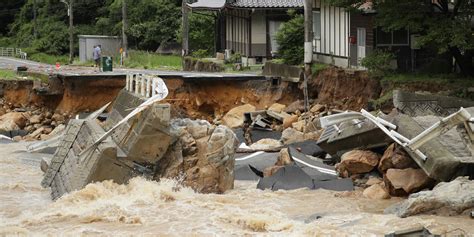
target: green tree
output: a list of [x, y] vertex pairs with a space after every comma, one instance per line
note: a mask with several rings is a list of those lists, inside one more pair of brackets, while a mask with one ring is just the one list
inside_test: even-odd
[[283, 23], [280, 29], [276, 35], [276, 40], [279, 46], [278, 53], [285, 63], [293, 65], [297, 65], [303, 63], [304, 53], [304, 19], [303, 15], [294, 13], [296, 12], [288, 12], [292, 18], [287, 22]]
[[[203, 52], [205, 51], [206, 56], [210, 56], [214, 52], [215, 44], [215, 18], [211, 12], [201, 12], [199, 13], [189, 13], [189, 17], [188, 21], [189, 27], [189, 48], [190, 52], [194, 52], [198, 51]], [[177, 32], [177, 36], [178, 42], [182, 42], [182, 25]]]
[[[386, 31], [405, 29], [409, 29], [411, 33], [415, 33], [419, 35], [418, 46], [423, 46], [428, 45], [436, 47], [439, 53], [451, 52], [456, 61], [464, 75], [474, 76], [474, 66], [472, 61], [474, 54], [474, 38], [471, 18], [474, 16], [474, 2], [467, 0], [455, 0], [451, 1], [447, 0], [373, 0], [374, 8], [376, 11], [376, 24], [381, 27]], [[350, 9], [356, 11], [358, 7], [366, 2], [366, 0], [329, 0], [332, 4]]]

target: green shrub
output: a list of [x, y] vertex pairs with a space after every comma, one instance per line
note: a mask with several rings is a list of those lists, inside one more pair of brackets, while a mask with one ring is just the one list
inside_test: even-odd
[[391, 61], [395, 59], [395, 55], [393, 53], [383, 50], [374, 50], [374, 51], [361, 60], [361, 64], [362, 66], [367, 68], [370, 74], [375, 77], [381, 77], [388, 74], [392, 71], [392, 69], [391, 64], [390, 66]]
[[199, 49], [192, 52], [192, 56], [196, 58], [205, 58], [210, 56], [209, 51], [205, 49]]
[[232, 54], [230, 58], [227, 61], [227, 63], [233, 63], [231, 64], [237, 63], [241, 63], [242, 57], [243, 56], [239, 53], [236, 53]]
[[279, 46], [278, 51], [279, 56], [281, 57], [286, 64], [297, 65], [302, 64], [304, 57], [304, 18], [302, 14], [297, 14], [293, 11], [289, 11], [288, 14], [293, 18], [287, 22], [283, 23], [280, 29], [276, 35], [276, 40]]

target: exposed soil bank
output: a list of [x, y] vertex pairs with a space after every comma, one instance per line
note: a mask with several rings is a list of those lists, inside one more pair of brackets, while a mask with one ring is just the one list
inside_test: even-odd
[[317, 103], [325, 104], [325, 103], [334, 105], [340, 109], [344, 109], [359, 110], [368, 106], [369, 101], [378, 98], [382, 89], [378, 80], [370, 78], [365, 71], [350, 71], [334, 67], [329, 67], [321, 72], [309, 82], [309, 92], [310, 98], [317, 98]]
[[170, 92], [167, 102], [172, 104], [177, 114], [194, 118], [201, 118], [211, 120], [215, 117], [220, 117], [234, 107], [248, 103], [257, 107], [257, 109], [264, 109], [276, 102], [283, 104], [289, 104], [294, 101], [302, 98], [302, 93], [298, 88], [297, 84], [293, 83], [283, 82], [278, 85], [272, 85], [271, 80], [261, 81], [200, 81], [198, 80], [190, 81], [176, 80], [165, 80]]

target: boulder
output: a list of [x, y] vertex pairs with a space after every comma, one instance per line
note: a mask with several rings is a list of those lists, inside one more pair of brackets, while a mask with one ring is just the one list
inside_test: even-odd
[[58, 113], [56, 113], [50, 118], [54, 121], [58, 121], [61, 122], [65, 120], [65, 117], [62, 115]]
[[263, 177], [267, 177], [271, 176], [277, 172], [279, 170], [285, 166], [281, 166], [275, 165], [276, 166], [271, 166], [264, 169], [263, 172]]
[[319, 113], [325, 110], [326, 108], [326, 106], [325, 105], [317, 104], [313, 106], [312, 106], [310, 110], [311, 113]]
[[301, 132], [293, 128], [286, 128], [282, 133], [281, 142], [286, 145], [289, 144], [300, 142], [308, 140], [316, 140], [320, 137], [320, 133], [319, 131], [306, 133]]
[[467, 178], [469, 177], [459, 177], [450, 182], [442, 182], [437, 185], [430, 191], [423, 191], [416, 193], [410, 195], [408, 199], [387, 208], [384, 212], [388, 214], [395, 214], [400, 217], [405, 217], [420, 214], [432, 214], [448, 216], [463, 214], [467, 214], [474, 209], [474, 181]]
[[343, 154], [341, 158], [341, 162], [336, 165], [336, 169], [342, 177], [349, 177], [355, 174], [360, 174], [367, 173], [373, 170], [377, 165], [379, 161], [379, 155], [371, 151], [365, 150], [353, 150]]
[[389, 199], [390, 197], [390, 196], [383, 183], [376, 183], [367, 188], [363, 191], [363, 196], [370, 199]]
[[291, 127], [293, 123], [297, 122], [298, 120], [298, 115], [291, 115], [291, 116], [284, 119], [283, 122], [283, 128], [285, 129]]
[[276, 163], [274, 164], [277, 166], [285, 166], [293, 163], [293, 161], [288, 151], [288, 148], [284, 148], [280, 150], [279, 156]]
[[45, 117], [41, 114], [38, 114], [31, 116], [29, 120], [29, 123], [32, 124], [36, 124], [41, 123], [44, 118]]
[[[174, 129], [176, 130], [177, 140], [169, 147], [167, 152], [159, 162], [154, 179], [183, 177], [183, 183], [187, 186], [191, 187], [198, 192], [207, 193], [222, 193], [233, 188], [234, 178], [234, 160], [233, 156], [238, 145], [238, 140], [232, 130], [224, 126], [220, 126], [214, 127], [204, 121], [200, 121], [199, 124], [208, 126], [208, 135], [200, 138], [194, 137], [189, 131], [185, 125], [190, 123], [183, 122], [177, 119], [172, 122]], [[198, 135], [203, 133], [194, 133]]]
[[365, 184], [369, 186], [371, 186], [375, 184], [378, 184], [383, 182], [383, 179], [382, 179], [378, 177], [371, 176], [370, 178], [369, 176], [369, 178]]
[[282, 104], [276, 103], [273, 104], [267, 109], [278, 113], [284, 112], [284, 110], [286, 107], [287, 106]]
[[393, 143], [386, 149], [380, 161], [378, 166], [378, 170], [382, 173], [385, 173], [388, 169], [392, 168], [399, 169], [413, 168], [417, 168], [417, 165], [415, 161], [398, 145], [394, 143]]
[[26, 118], [19, 112], [12, 112], [5, 114], [0, 117], [0, 131], [4, 131], [6, 132], [14, 130], [18, 130], [24, 128], [26, 124]]
[[297, 100], [287, 106], [284, 111], [288, 113], [296, 113], [298, 111], [304, 111], [304, 101], [300, 100]]
[[389, 191], [392, 196], [405, 196], [408, 194], [419, 191], [430, 186], [434, 181], [428, 177], [422, 169], [406, 168], [408, 169], [388, 169], [384, 177], [384, 182]]
[[250, 145], [250, 149], [255, 150], [271, 150], [279, 148], [283, 145], [280, 141], [273, 139], [267, 138], [265, 138], [260, 140]]
[[222, 119], [223, 126], [224, 125], [233, 128], [241, 127], [243, 125], [244, 119], [244, 113], [248, 112], [252, 112], [256, 111], [256, 107], [252, 105], [248, 104], [246, 104], [234, 108], [229, 111]]
[[296, 122], [292, 124], [292, 127], [301, 132], [304, 132], [305, 128], [305, 121], [303, 120]]

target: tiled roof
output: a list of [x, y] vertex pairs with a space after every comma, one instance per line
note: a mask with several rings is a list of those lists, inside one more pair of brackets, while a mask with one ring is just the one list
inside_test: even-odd
[[304, 6], [304, 0], [236, 0], [232, 1], [233, 0], [229, 1], [229, 5], [232, 7], [241, 8], [303, 8]]

